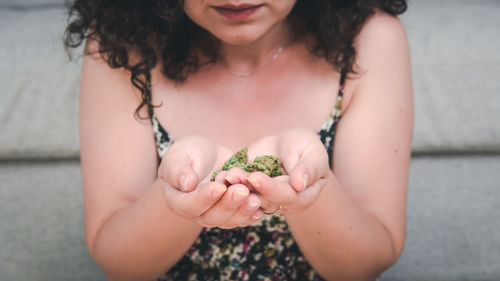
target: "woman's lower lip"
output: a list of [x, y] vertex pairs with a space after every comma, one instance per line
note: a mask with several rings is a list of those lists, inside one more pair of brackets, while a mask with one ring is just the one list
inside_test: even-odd
[[215, 7], [215, 10], [220, 14], [231, 20], [239, 21], [244, 20], [248, 18], [258, 10], [261, 6], [253, 6], [255, 7], [250, 7], [236, 10], [234, 9], [223, 8]]

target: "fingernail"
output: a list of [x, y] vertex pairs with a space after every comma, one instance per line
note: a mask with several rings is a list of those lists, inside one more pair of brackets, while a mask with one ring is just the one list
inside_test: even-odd
[[235, 201], [240, 201], [248, 195], [246, 191], [245, 193], [243, 190], [238, 190], [233, 193], [232, 198]]
[[229, 182], [229, 183], [233, 183], [236, 182], [237, 178], [236, 178], [232, 176], [225, 176], [225, 180]]
[[263, 217], [263, 213], [261, 212], [258, 212], [254, 213], [252, 217], [254, 218], [252, 219], [258, 220], [262, 218]]
[[247, 203], [247, 208], [249, 211], [253, 210], [258, 207], [259, 203], [255, 200], [249, 200], [248, 205]]
[[305, 189], [308, 185], [308, 180], [309, 178], [307, 174], [303, 174], [302, 176], [303, 184], [303, 189]]
[[216, 188], [211, 192], [211, 196], [214, 198], [218, 198], [219, 197], [225, 192], [226, 188], [222, 187], [218, 187]]
[[252, 185], [253, 186], [257, 188], [260, 186], [258, 181], [252, 176], [248, 176], [247, 179]]
[[189, 179], [187, 176], [183, 175], [180, 176], [181, 190], [185, 192], [187, 191], [187, 186]]

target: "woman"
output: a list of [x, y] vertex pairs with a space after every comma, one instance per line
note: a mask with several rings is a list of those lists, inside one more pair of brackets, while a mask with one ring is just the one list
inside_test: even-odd
[[[314, 0], [247, 1], [217, 0], [77, 1], [71, 7], [72, 21], [67, 28], [66, 46], [75, 47], [86, 41], [81, 83], [80, 114], [81, 159], [84, 194], [87, 245], [92, 256], [111, 280], [374, 280], [400, 256], [404, 246], [406, 195], [413, 123], [412, 89], [408, 48], [404, 28], [395, 16], [407, 9], [405, 0]], [[208, 179], [234, 152], [247, 146], [250, 159], [263, 154], [279, 156], [286, 174], [272, 178], [261, 172], [248, 173], [238, 167], [219, 173], [213, 182]]]

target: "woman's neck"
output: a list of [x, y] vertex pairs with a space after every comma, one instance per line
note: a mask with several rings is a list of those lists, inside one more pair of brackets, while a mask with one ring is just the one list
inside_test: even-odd
[[220, 55], [217, 64], [224, 72], [238, 76], [250, 76], [263, 68], [275, 59], [291, 40], [292, 34], [289, 26], [286, 21], [282, 21], [281, 23], [273, 27], [264, 35], [248, 45], [232, 45], [222, 42], [219, 49]]

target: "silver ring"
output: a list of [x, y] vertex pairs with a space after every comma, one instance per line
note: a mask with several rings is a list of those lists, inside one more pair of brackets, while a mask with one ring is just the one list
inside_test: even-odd
[[277, 209], [273, 212], [271, 213], [265, 213], [263, 214], [271, 216], [275, 215], [278, 215], [281, 210], [282, 206], [281, 208], [281, 205], [278, 205]]

